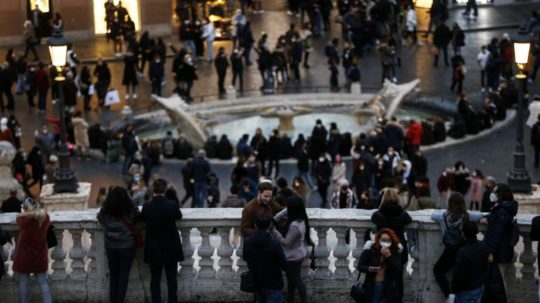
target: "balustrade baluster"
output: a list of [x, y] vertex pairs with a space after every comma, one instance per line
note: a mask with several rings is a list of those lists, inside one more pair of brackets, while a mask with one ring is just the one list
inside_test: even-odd
[[209, 228], [202, 227], [198, 229], [202, 238], [202, 242], [198, 250], [198, 254], [200, 258], [199, 263], [200, 269], [198, 275], [199, 278], [209, 278], [215, 276], [215, 271], [213, 268], [213, 259], [211, 259], [212, 254], [213, 256], [214, 248], [210, 244], [209, 238], [210, 234]]
[[524, 281], [535, 281], [535, 269], [534, 264], [536, 260], [536, 255], [532, 248], [532, 242], [530, 238], [530, 234], [526, 233], [528, 234], [523, 234], [523, 245], [524, 243], [523, 251], [520, 256], [519, 261], [524, 265], [521, 269], [522, 279]]
[[315, 277], [320, 278], [326, 278], [331, 274], [328, 268], [329, 264], [329, 259], [328, 261], [329, 253], [329, 249], [327, 246], [327, 242], [326, 240], [328, 228], [326, 227], [316, 227], [318, 242], [317, 246], [315, 248], [315, 254], [317, 261], [317, 268], [315, 272]]
[[65, 261], [66, 253], [64, 250], [63, 240], [64, 238], [64, 229], [56, 228], [55, 231], [58, 243], [53, 249], [51, 254], [51, 258], [53, 261], [52, 265], [53, 273], [50, 278], [54, 281], [59, 281], [66, 280], [68, 276], [66, 272], [66, 265]]
[[[519, 297], [522, 302], [533, 302], [537, 301], [537, 294], [533, 290], [539, 289], [536, 283], [534, 262], [536, 262], [536, 255], [533, 250], [532, 246], [532, 242], [530, 238], [530, 233], [521, 233], [523, 241], [523, 250], [519, 257], [519, 262], [523, 265], [520, 271], [522, 276], [519, 281], [511, 280], [507, 282], [507, 289], [509, 297]], [[515, 247], [519, 247], [519, 245]]]
[[221, 242], [220, 246], [218, 250], [218, 255], [221, 259], [219, 261], [219, 267], [220, 265], [219, 271], [217, 274], [219, 278], [224, 279], [228, 279], [233, 276], [232, 261], [231, 256], [232, 258], [233, 248], [230, 243], [229, 238], [230, 233], [231, 229], [230, 227], [223, 227], [219, 229], [219, 234], [221, 238]]
[[69, 256], [72, 260], [71, 266], [72, 270], [71, 274], [68, 276], [72, 280], [81, 281], [86, 279], [86, 274], [84, 270], [84, 258], [85, 254], [82, 247], [81, 238], [83, 230], [81, 229], [71, 229], [70, 232], [72, 235], [73, 245], [69, 252]]
[[194, 270], [193, 266], [194, 262], [193, 255], [194, 251], [191, 246], [190, 237], [192, 227], [180, 227], [181, 234], [181, 238], [184, 255], [185, 260], [181, 264], [181, 273], [180, 273], [183, 278], [192, 277]]
[[348, 234], [347, 231], [350, 229], [346, 227], [335, 227], [334, 229], [336, 233], [337, 240], [337, 244], [334, 250], [334, 255], [337, 259], [335, 263], [336, 269], [333, 275], [338, 278], [346, 278], [350, 277], [349, 262], [347, 258], [349, 255], [350, 249], [348, 244], [346, 243]]

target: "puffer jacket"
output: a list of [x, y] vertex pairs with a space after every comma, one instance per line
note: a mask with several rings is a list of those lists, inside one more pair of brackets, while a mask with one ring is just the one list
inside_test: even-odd
[[378, 210], [373, 213], [371, 220], [376, 226], [377, 230], [384, 228], [389, 228], [393, 230], [400, 239], [403, 244], [405, 239], [404, 234], [404, 227], [412, 222], [412, 218], [410, 216], [400, 205], [396, 204], [383, 205], [379, 210]]
[[512, 261], [514, 254], [514, 247], [511, 245], [510, 240], [512, 232], [512, 226], [513, 218], [517, 215], [518, 209], [518, 203], [515, 201], [504, 201], [499, 203], [498, 203], [491, 209], [489, 214], [486, 217], [488, 221], [487, 225], [487, 229], [485, 233], [484, 240], [488, 247], [490, 253], [493, 254], [495, 263], [508, 263]]
[[[131, 232], [124, 222], [120, 219], [116, 218], [107, 215], [103, 212], [103, 208], [101, 208], [97, 216], [98, 221], [101, 223], [105, 230], [105, 245], [106, 249], [122, 249], [131, 248], [135, 247], [135, 242]], [[131, 211], [124, 216], [123, 220], [129, 225], [133, 228], [133, 226], [140, 214], [138, 208], [133, 207]]]

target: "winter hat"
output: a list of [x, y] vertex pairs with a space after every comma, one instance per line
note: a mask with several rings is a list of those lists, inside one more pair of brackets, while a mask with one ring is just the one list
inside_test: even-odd
[[7, 128], [8, 119], [5, 117], [4, 117], [0, 119], [0, 129], [1, 131], [5, 131], [8, 127]]

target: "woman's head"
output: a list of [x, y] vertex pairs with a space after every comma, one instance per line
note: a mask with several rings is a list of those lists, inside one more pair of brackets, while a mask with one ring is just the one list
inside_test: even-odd
[[291, 195], [287, 200], [287, 213], [288, 219], [287, 226], [290, 226], [291, 223], [295, 221], [300, 220], [304, 222], [306, 230], [305, 231], [305, 241], [310, 245], [314, 245], [310, 237], [310, 226], [308, 217], [306, 211], [305, 205], [303, 199], [296, 195]]
[[400, 241], [398, 237], [392, 229], [384, 228], [379, 230], [375, 236], [374, 242], [372, 247], [375, 251], [380, 252], [383, 247], [389, 248], [392, 253], [395, 253], [399, 251], [399, 247]]
[[400, 201], [399, 196], [396, 189], [387, 187], [381, 190], [381, 192], [382, 199], [381, 200], [381, 207], [385, 205], [398, 205]]
[[38, 202], [31, 198], [27, 198], [23, 201], [22, 205], [22, 209], [25, 211], [23, 212], [30, 212], [34, 211], [39, 208]]
[[509, 186], [507, 184], [503, 183], [499, 183], [495, 185], [493, 189], [493, 193], [495, 193], [497, 197], [497, 203], [501, 203], [505, 201], [513, 201], [514, 199], [513, 193]]
[[462, 194], [458, 192], [452, 192], [449, 198], [448, 203], [448, 209], [447, 211], [452, 221], [456, 221], [462, 218], [468, 218], [468, 215], [465, 203], [465, 200]]
[[107, 215], [117, 218], [121, 217], [128, 213], [134, 206], [133, 205], [130, 197], [126, 189], [119, 186], [117, 186], [110, 189], [104, 202], [103, 201], [102, 211]]

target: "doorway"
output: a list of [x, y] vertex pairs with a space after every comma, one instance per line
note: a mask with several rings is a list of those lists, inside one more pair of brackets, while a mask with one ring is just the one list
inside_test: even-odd
[[[107, 25], [105, 21], [106, 14], [105, 9], [105, 4], [108, 1], [102, 0], [93, 0], [94, 22], [94, 33], [97, 35], [103, 35], [107, 33]], [[117, 8], [120, 1], [122, 3], [122, 7], [124, 7], [133, 21], [135, 25], [137, 32], [140, 28], [140, 5], [139, 0], [125, 0], [121, 1], [117, 0], [113, 0], [111, 1]]]
[[[51, 35], [52, 31], [51, 27], [50, 22], [53, 18], [53, 6], [52, 4], [53, 0], [26, 0], [27, 8], [27, 19], [31, 21], [35, 28], [36, 34], [39, 37], [46, 37]], [[34, 11], [36, 8], [37, 5], [38, 11]]]

